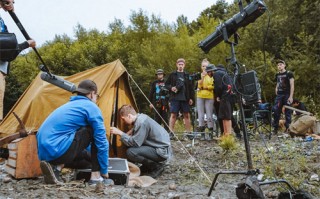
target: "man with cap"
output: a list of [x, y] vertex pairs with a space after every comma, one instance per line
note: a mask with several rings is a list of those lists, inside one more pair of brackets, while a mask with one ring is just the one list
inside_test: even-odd
[[[276, 97], [275, 102], [273, 108], [274, 115], [273, 126], [273, 134], [277, 134], [279, 127], [279, 120], [280, 118], [283, 105], [291, 105], [293, 101], [294, 87], [294, 77], [292, 72], [286, 70], [286, 65], [285, 61], [281, 60], [277, 60], [278, 74], [277, 72], [275, 79], [276, 83], [275, 94], [276, 92]], [[291, 122], [291, 110], [287, 109], [285, 109], [285, 122], [286, 132]]]
[[205, 113], [207, 118], [207, 123], [209, 131], [209, 136], [212, 137], [214, 124], [213, 115], [214, 108], [213, 105], [214, 101], [213, 92], [214, 87], [213, 72], [215, 70], [215, 66], [214, 65], [209, 63], [208, 59], [204, 59], [201, 64], [202, 69], [201, 78], [198, 82], [197, 91], [197, 99], [196, 103], [198, 114], [199, 125], [197, 129], [197, 131], [201, 132], [205, 132], [205, 124], [204, 119]]
[[232, 90], [232, 81], [225, 68], [222, 64], [218, 64], [214, 70], [215, 71], [213, 76], [214, 80], [214, 96], [215, 98], [214, 103], [215, 109], [218, 115], [219, 125], [220, 125], [221, 133], [224, 135], [230, 135], [232, 130], [233, 105]]
[[169, 120], [170, 131], [173, 132], [175, 124], [179, 110], [183, 115], [185, 124], [185, 128], [187, 132], [191, 132], [190, 111], [190, 106], [193, 105], [194, 99], [194, 89], [193, 82], [190, 78], [188, 73], [184, 71], [185, 65], [185, 59], [179, 58], [176, 63], [177, 70], [171, 73], [165, 83], [166, 87], [170, 92], [170, 96], [169, 100], [170, 104], [170, 122]]
[[97, 85], [91, 80], [82, 80], [75, 92], [78, 96], [72, 96], [69, 102], [61, 106], [51, 113], [41, 125], [36, 136], [38, 144], [38, 156], [41, 162], [40, 165], [44, 178], [45, 183], [50, 184], [54, 184], [62, 182], [60, 175], [61, 169], [64, 167], [68, 168], [85, 169], [91, 168], [91, 178], [88, 185], [94, 185], [100, 182], [107, 184], [113, 184], [112, 180], [108, 179], [108, 167], [109, 145], [106, 135], [106, 131], [102, 114], [99, 108], [96, 104], [98, 98]]
[[156, 72], [157, 80], [153, 81], [151, 84], [150, 92], [149, 95], [149, 99], [151, 103], [150, 106], [151, 109], [154, 109], [154, 120], [161, 125], [162, 124], [167, 131], [168, 129], [168, 104], [169, 92], [165, 87], [165, 83], [164, 78], [165, 74], [163, 70], [164, 69], [158, 69]]

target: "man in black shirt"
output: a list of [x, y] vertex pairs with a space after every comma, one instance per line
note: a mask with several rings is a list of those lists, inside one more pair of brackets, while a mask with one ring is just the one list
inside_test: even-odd
[[[273, 126], [274, 130], [274, 134], [277, 134], [279, 126], [279, 121], [282, 110], [283, 105], [291, 105], [293, 101], [294, 85], [294, 77], [292, 72], [286, 70], [286, 65], [284, 61], [282, 60], [278, 60], [277, 62], [277, 66], [279, 71], [276, 75], [276, 89], [275, 87], [276, 97], [275, 102], [273, 107], [274, 117]], [[285, 122], [286, 132], [291, 122], [291, 110], [287, 109], [285, 109]]]
[[183, 58], [179, 58], [176, 63], [177, 70], [171, 73], [165, 83], [166, 88], [170, 91], [170, 99], [169, 97], [170, 105], [170, 114], [171, 112], [169, 124], [170, 129], [173, 133], [175, 124], [179, 110], [183, 115], [185, 124], [185, 128], [187, 132], [191, 132], [190, 111], [190, 107], [193, 103], [194, 99], [194, 88], [192, 80], [189, 79], [189, 74], [184, 71], [185, 65], [185, 61]]

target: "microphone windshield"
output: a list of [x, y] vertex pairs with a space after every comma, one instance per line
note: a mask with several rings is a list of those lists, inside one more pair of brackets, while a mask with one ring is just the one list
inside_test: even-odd
[[46, 72], [42, 72], [40, 78], [41, 76], [41, 79], [49, 83], [61, 88], [70, 92], [74, 92], [76, 89], [76, 88], [75, 84], [72, 83], [63, 79], [63, 78], [57, 76], [53, 74], [51, 74], [51, 76]]

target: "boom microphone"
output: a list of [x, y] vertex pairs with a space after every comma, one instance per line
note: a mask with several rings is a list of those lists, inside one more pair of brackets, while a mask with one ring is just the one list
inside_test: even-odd
[[41, 79], [47, 82], [63, 89], [73, 93], [76, 89], [77, 87], [72, 83], [63, 79], [63, 78], [57, 76], [51, 73], [50, 74], [46, 72], [42, 72], [40, 78], [41, 76]]

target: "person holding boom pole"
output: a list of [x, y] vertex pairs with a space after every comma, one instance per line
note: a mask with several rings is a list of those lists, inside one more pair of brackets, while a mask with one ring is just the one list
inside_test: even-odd
[[[10, 60], [12, 62], [12, 58], [8, 59], [7, 55], [8, 53], [8, 49], [2, 49], [5, 48], [8, 44], [7, 36], [10, 34], [1, 34], [4, 33], [8, 33], [8, 31], [7, 27], [4, 22], [0, 15], [0, 121], [2, 121], [3, 117], [3, 104], [5, 89], [6, 81], [5, 83], [5, 78], [9, 73]], [[17, 44], [17, 42], [15, 37], [13, 41], [8, 40], [11, 42], [16, 43], [17, 48], [9, 50], [13, 53], [9, 53], [11, 54], [15, 54], [14, 58], [23, 50], [29, 47], [33, 47], [33, 49], [36, 45], [36, 42], [32, 39], [26, 41], [20, 44]], [[0, 0], [0, 8], [4, 9], [6, 11], [13, 12], [14, 10], [14, 1], [12, 0]]]

